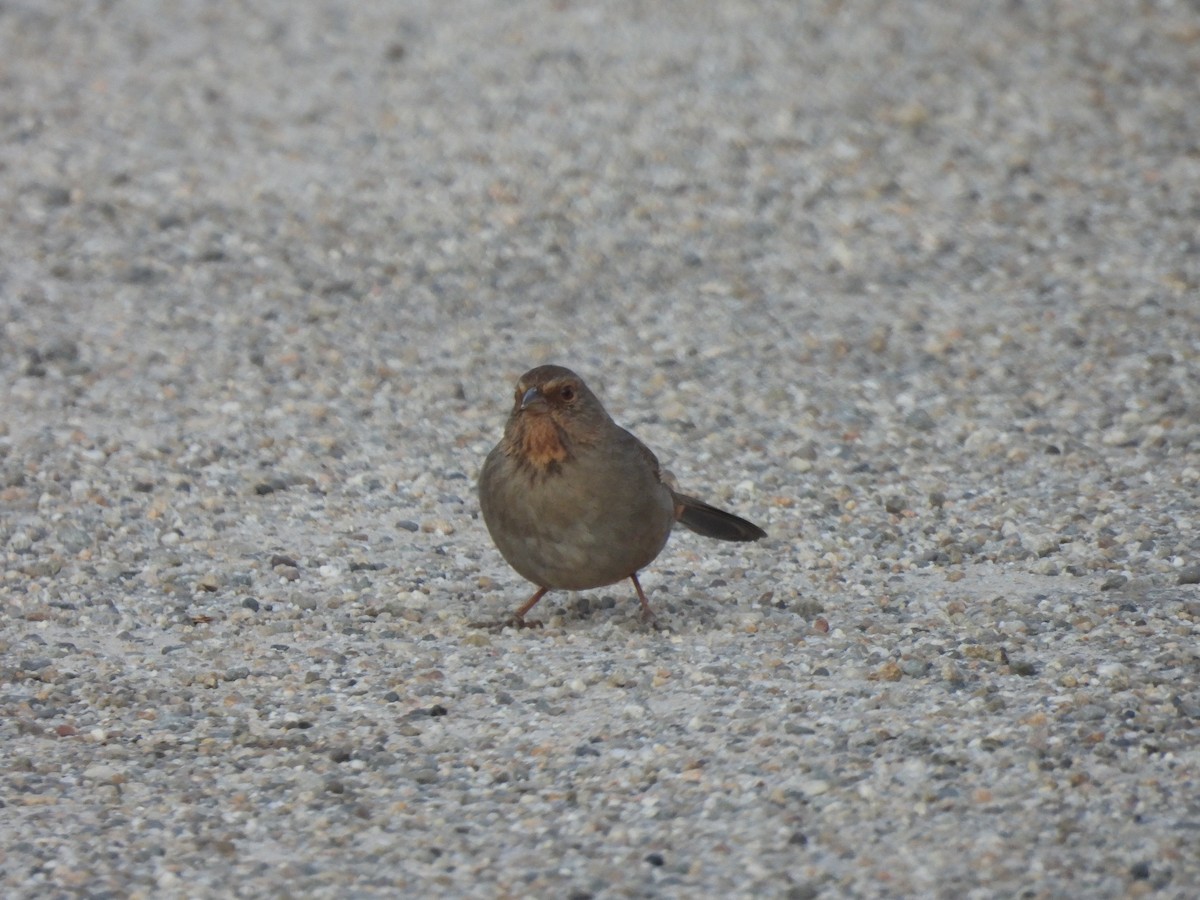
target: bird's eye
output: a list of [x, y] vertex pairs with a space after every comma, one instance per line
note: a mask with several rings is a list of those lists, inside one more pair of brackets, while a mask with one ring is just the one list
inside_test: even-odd
[[564, 401], [569, 402], [575, 399], [576, 394], [575, 389], [568, 385], [561, 388], [559, 392], [560, 398]]

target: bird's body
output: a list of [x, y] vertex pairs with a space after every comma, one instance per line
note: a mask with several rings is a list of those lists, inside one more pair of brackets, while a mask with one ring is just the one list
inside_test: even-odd
[[[650, 563], [665, 546], [676, 518], [671, 492], [638, 457], [642, 447], [624, 430], [624, 440], [572, 447], [569, 463], [539, 468], [513, 455], [501, 444], [488, 456], [480, 482], [480, 496], [484, 519], [501, 554], [520, 575], [542, 587], [577, 591], [604, 586], [628, 577]], [[577, 472], [587, 472], [587, 478], [576, 477]]]
[[728, 540], [756, 540], [766, 533], [751, 523], [673, 490], [664, 480], [656, 456], [633, 435], [616, 424], [579, 376], [560, 366], [541, 366], [526, 373], [518, 382], [516, 400], [501, 441], [487, 456], [478, 483], [482, 514], [491, 535], [506, 562], [540, 589], [512, 618], [520, 625], [526, 612], [550, 589], [581, 590], [603, 586], [631, 578], [647, 615], [653, 616], [635, 574], [660, 554], [677, 520], [701, 534]]

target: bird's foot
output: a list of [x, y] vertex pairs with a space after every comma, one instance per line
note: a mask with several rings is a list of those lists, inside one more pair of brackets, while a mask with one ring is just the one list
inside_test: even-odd
[[514, 615], [502, 619], [477, 621], [470, 623], [469, 627], [483, 629], [495, 632], [500, 632], [506, 628], [525, 629], [540, 629], [544, 627], [544, 623], [539, 620], [534, 620]]

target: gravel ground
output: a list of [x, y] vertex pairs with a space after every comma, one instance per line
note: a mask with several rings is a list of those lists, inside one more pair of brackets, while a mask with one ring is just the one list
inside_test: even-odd
[[[0, 561], [0, 892], [9, 897], [429, 896], [506, 897], [1196, 897], [1200, 891], [1200, 36], [1196, 3], [795, 2], [212, 3], [165, 0], [80, 4], [16, 0], [0, 5]], [[530, 590], [493, 549], [478, 514], [473, 479], [503, 425], [515, 376], [541, 361], [574, 366], [692, 491], [765, 525], [771, 538], [746, 548], [680, 534], [642, 578], [664, 630], [645, 628], [629, 585], [546, 598], [541, 631], [480, 631], [469, 623], [512, 611]]]

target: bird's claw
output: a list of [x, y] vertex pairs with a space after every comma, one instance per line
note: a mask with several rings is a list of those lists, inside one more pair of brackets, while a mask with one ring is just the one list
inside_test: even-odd
[[516, 616], [494, 620], [487, 620], [471, 622], [468, 627], [483, 629], [495, 632], [500, 632], [506, 628], [525, 629], [539, 629], [544, 627], [544, 623], [539, 620], [527, 619]]

